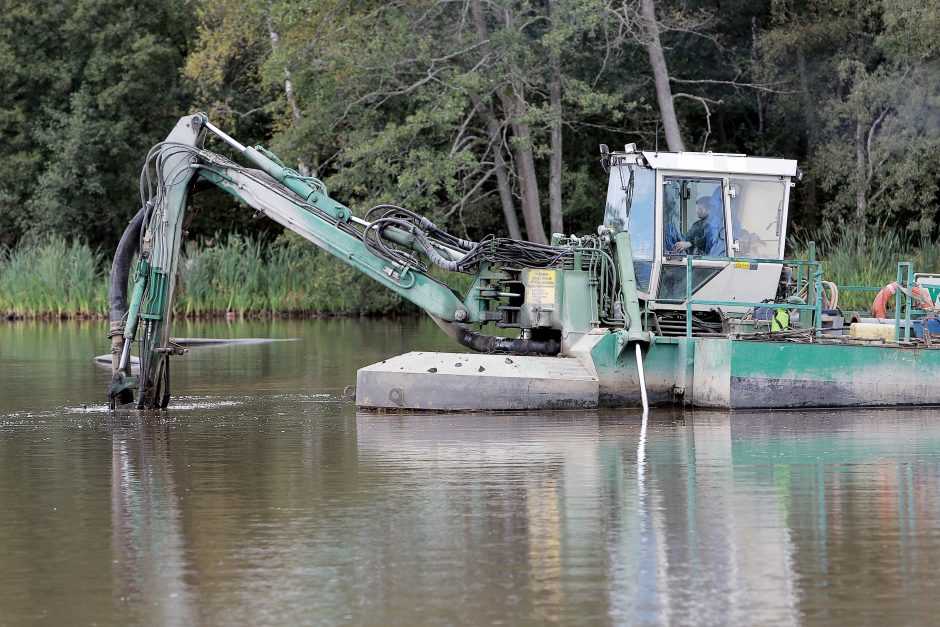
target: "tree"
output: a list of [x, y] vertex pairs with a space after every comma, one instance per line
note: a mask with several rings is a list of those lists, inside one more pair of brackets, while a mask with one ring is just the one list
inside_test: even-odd
[[[848, 217], [856, 230], [887, 222], [923, 237], [937, 233], [940, 124], [940, 88], [933, 79], [940, 47], [940, 0], [775, 0], [770, 3], [730, 0], [371, 0], [143, 0], [126, 6], [103, 0], [66, 0], [39, 10], [33, 2], [5, 0], [0, 17], [0, 127], [6, 157], [0, 165], [0, 244], [9, 245], [35, 231], [114, 242], [137, 205], [137, 174], [147, 148], [162, 139], [179, 116], [200, 109], [245, 143], [265, 143], [301, 172], [324, 178], [335, 196], [359, 212], [383, 202], [405, 205], [451, 230], [475, 237], [494, 232], [546, 242], [549, 232], [594, 230], [602, 202], [605, 177], [596, 164], [597, 144], [631, 140], [652, 148], [662, 125], [670, 150], [685, 147], [797, 158], [808, 176], [794, 191], [794, 217], [807, 228]], [[220, 194], [202, 196], [193, 230], [264, 229]]]
[[845, 0], [794, 0], [778, 5], [772, 27], [760, 39], [768, 62], [779, 77], [796, 50], [798, 75], [792, 95], [780, 95], [777, 100], [782, 111], [799, 111], [794, 116], [806, 138], [807, 174], [826, 195], [823, 216], [840, 223], [849, 214], [851, 226], [861, 234], [855, 241], [864, 247], [866, 229], [872, 224], [898, 220], [923, 235], [934, 231], [937, 198], [935, 149], [938, 132], [936, 109], [940, 91], [932, 79], [939, 44], [935, 34], [940, 23], [940, 3], [909, 0], [882, 0], [863, 5]]
[[185, 0], [152, 0], [122, 5], [102, 0], [70, 0], [41, 10], [27, 2], [8, 2], [0, 18], [0, 28], [3, 32], [0, 61], [5, 66], [3, 97], [11, 99], [0, 121], [0, 130], [13, 162], [23, 166], [19, 171], [8, 161], [0, 171], [0, 223], [15, 230], [11, 240], [26, 232], [53, 233], [109, 244], [117, 241], [126, 222], [139, 206], [137, 177], [148, 147], [161, 140], [178, 117], [189, 110], [188, 91], [180, 79], [180, 70], [192, 33]]
[[[619, 93], [605, 95], [577, 74], [592, 66], [584, 60], [597, 29], [599, 4], [593, 0], [556, 0], [544, 5], [509, 0], [483, 3], [478, 0], [374, 3], [260, 3], [247, 0], [239, 5], [209, 0], [200, 14], [206, 20], [189, 74], [216, 86], [217, 93], [224, 93], [224, 72], [213, 71], [214, 65], [259, 67], [260, 80], [270, 88], [240, 109], [270, 111], [274, 120], [274, 146], [294, 160], [309, 159], [312, 171], [322, 175], [344, 200], [403, 204], [464, 230], [491, 231], [494, 215], [502, 215], [503, 228], [513, 237], [520, 237], [517, 202], [529, 240], [544, 242], [543, 190], [547, 180], [551, 229], [562, 231], [563, 152], [561, 135], [583, 118], [603, 111], [613, 117], [627, 106]], [[265, 48], [258, 45], [263, 30], [276, 33], [276, 45]], [[234, 36], [220, 40], [218, 32], [232, 28]], [[570, 46], [572, 39], [588, 43], [584, 48]], [[275, 83], [286, 87], [282, 90], [270, 90]], [[233, 38], [247, 43], [232, 46]]]
[[669, 73], [660, 39], [660, 33], [659, 22], [656, 16], [653, 0], [640, 0], [640, 12], [644, 34], [644, 42], [649, 58], [654, 80], [656, 94], [668, 147], [670, 151], [685, 151], [674, 106]]

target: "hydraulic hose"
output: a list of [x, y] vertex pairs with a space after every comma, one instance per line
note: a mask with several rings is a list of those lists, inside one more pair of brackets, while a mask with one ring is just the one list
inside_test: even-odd
[[463, 345], [479, 352], [503, 352], [517, 354], [534, 354], [554, 356], [560, 352], [560, 343], [555, 340], [540, 341], [536, 340], [506, 338], [488, 335], [472, 330], [459, 323], [452, 323], [457, 331], [456, 340]]
[[117, 247], [111, 269], [109, 287], [109, 319], [113, 328], [115, 323], [120, 324], [127, 312], [128, 307], [127, 296], [127, 287], [130, 270], [133, 259], [139, 248], [141, 230], [147, 210], [146, 206], [141, 208], [127, 226]]
[[506, 338], [488, 335], [472, 330], [457, 322], [447, 322], [432, 315], [431, 317], [438, 326], [449, 336], [460, 344], [478, 352], [487, 353], [508, 353], [520, 355], [532, 354], [552, 356], [557, 355], [561, 349], [560, 342], [554, 339], [546, 340], [533, 340], [517, 338]]
[[133, 259], [140, 246], [141, 232], [146, 220], [149, 204], [141, 208], [127, 226], [119, 242], [112, 265], [109, 282], [109, 314], [110, 326], [108, 336], [111, 341], [112, 365], [112, 370], [117, 371], [125, 358], [123, 354], [125, 350], [123, 335], [123, 320], [128, 310], [127, 291], [128, 278]]

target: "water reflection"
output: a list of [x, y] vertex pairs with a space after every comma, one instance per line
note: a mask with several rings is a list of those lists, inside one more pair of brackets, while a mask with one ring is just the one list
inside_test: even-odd
[[147, 621], [162, 624], [196, 624], [192, 594], [186, 580], [188, 566], [185, 553], [181, 496], [174, 480], [167, 421], [159, 415], [128, 414], [115, 417], [112, 430], [111, 485], [111, 524], [112, 576], [115, 583], [114, 596], [134, 608], [134, 601], [146, 600], [148, 606]]
[[[273, 335], [302, 337], [300, 342], [196, 352], [175, 373], [199, 395], [180, 396], [171, 412], [142, 418], [134, 414], [114, 417], [92, 405], [104, 387], [85, 388], [102, 373], [85, 359], [96, 352], [97, 334], [57, 340], [44, 328], [33, 341], [27, 326], [0, 336], [0, 623], [326, 624], [507, 623], [693, 624], [764, 623], [930, 623], [940, 606], [935, 590], [940, 552], [940, 430], [935, 409], [749, 413], [653, 411], [645, 428], [639, 411], [461, 415], [358, 414], [339, 394], [360, 361], [408, 349], [389, 323], [344, 321], [335, 334], [328, 323], [277, 327]], [[34, 357], [57, 386], [41, 396], [24, 384]], [[354, 353], [357, 323], [374, 344]], [[55, 357], [61, 346], [82, 357]], [[267, 334], [249, 325], [245, 336]]]
[[[501, 525], [498, 542], [476, 546], [492, 548], [489, 555], [464, 557], [507, 566], [515, 577], [529, 578], [527, 590], [539, 600], [534, 609], [540, 618], [557, 620], [591, 616], [621, 622], [718, 622], [730, 618], [792, 623], [796, 616], [791, 560], [792, 548], [781, 509], [773, 493], [736, 494], [734, 489], [730, 415], [678, 422], [670, 415], [655, 415], [649, 455], [649, 490], [645, 491], [639, 416], [595, 415], [591, 419], [543, 416], [482, 417], [447, 419], [418, 416], [379, 417], [365, 414], [358, 417], [359, 461], [441, 493], [440, 477], [463, 477], [469, 467], [477, 474], [500, 477], [499, 484], [460, 482], [461, 499], [484, 509], [498, 507], [484, 517], [519, 521], [519, 525]], [[455, 522], [449, 509], [433, 507], [437, 500], [420, 498], [418, 493], [408, 501], [406, 528], [427, 527], [461, 530], [460, 522], [475, 513], [472, 506]], [[463, 545], [473, 545], [475, 528], [462, 529]], [[465, 562], [459, 571], [473, 567]]]
[[[485, 482], [461, 489], [481, 492], [471, 502], [501, 504], [501, 517], [526, 520], [521, 529], [506, 526], [488, 561], [510, 563], [514, 574], [529, 579], [529, 592], [538, 594], [537, 615], [550, 620], [595, 615], [601, 607], [612, 622], [724, 623], [729, 622], [796, 623], [807, 617], [928, 617], [924, 609], [938, 606], [928, 587], [918, 583], [939, 557], [935, 530], [938, 443], [929, 410], [856, 413], [736, 414], [698, 412], [684, 416], [654, 415], [649, 441], [648, 476], [644, 479], [641, 442], [634, 416], [597, 414], [596, 422], [550, 417], [474, 417], [472, 425], [442, 418], [359, 416], [359, 458], [412, 478], [439, 494], [441, 482], [431, 477], [450, 476], [467, 467], [508, 478], [522, 472], [528, 478], [511, 500], [487, 494]], [[413, 508], [407, 526], [453, 526], [445, 510]], [[879, 493], [878, 517], [868, 517], [870, 488]], [[872, 555], [859, 554], [842, 546], [846, 535]], [[917, 470], [924, 452], [931, 457], [923, 475]], [[525, 559], [504, 548], [525, 546]], [[916, 560], [917, 546], [933, 558]], [[869, 595], [879, 595], [878, 609], [871, 608]], [[897, 534], [897, 550], [884, 540]], [[839, 564], [832, 564], [832, 552], [839, 552]], [[933, 433], [925, 442], [923, 428]]]

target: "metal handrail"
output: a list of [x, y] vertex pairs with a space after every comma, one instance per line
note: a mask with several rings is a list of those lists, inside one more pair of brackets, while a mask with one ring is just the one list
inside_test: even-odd
[[839, 291], [859, 291], [874, 292], [878, 292], [883, 288], [870, 286], [846, 285], [837, 285]]
[[[776, 309], [802, 309], [814, 311], [813, 325], [817, 338], [822, 335], [821, 325], [822, 315], [822, 262], [814, 260], [792, 260], [737, 257], [733, 258], [702, 255], [687, 255], [686, 260], [686, 297], [685, 301], [686, 309], [686, 338], [692, 337], [692, 305], [741, 306], [748, 307], [763, 306]], [[802, 272], [802, 267], [813, 268], [814, 281], [813, 304], [797, 305], [786, 303], [747, 303], [736, 301], [716, 301], [696, 300], [692, 298], [692, 260], [723, 261], [729, 263], [770, 263], [782, 265], [798, 266]]]
[[[686, 299], [668, 298], [656, 298], [646, 299], [647, 304], [644, 309], [648, 312], [648, 303], [686, 304], [686, 338], [692, 338], [692, 305], [751, 307], [765, 307], [775, 309], [785, 309], [808, 310], [813, 312], [814, 318], [812, 326], [817, 337], [822, 336], [822, 282], [823, 268], [821, 260], [795, 260], [714, 256], [702, 255], [686, 255]], [[692, 298], [692, 264], [693, 260], [719, 261], [730, 263], [769, 263], [799, 267], [801, 276], [804, 267], [813, 269], [813, 283], [812, 304], [769, 303], [771, 302], [756, 303], [739, 301], [703, 300]], [[904, 326], [904, 343], [910, 343], [911, 323], [912, 313], [911, 309], [912, 301], [910, 294], [914, 276], [912, 262], [898, 262], [897, 284], [904, 289], [899, 291], [903, 294]], [[900, 338], [902, 298], [895, 297], [895, 338]], [[839, 290], [879, 292], [881, 288], [866, 286], [847, 285], [839, 286]]]
[[[899, 290], [904, 295], [905, 327], [905, 343], [910, 343], [910, 321], [911, 313], [910, 309], [911, 301], [910, 295], [912, 283], [913, 267], [911, 262], [899, 262], [897, 272], [897, 285], [904, 288]], [[902, 304], [900, 294], [895, 294], [895, 310], [894, 336], [897, 342], [900, 337], [900, 319]], [[906, 267], [906, 281], [902, 284], [902, 272]]]

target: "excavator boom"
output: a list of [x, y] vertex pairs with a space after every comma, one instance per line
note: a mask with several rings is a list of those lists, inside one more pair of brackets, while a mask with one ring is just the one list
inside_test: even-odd
[[[448, 234], [425, 218], [399, 207], [384, 205], [372, 208], [362, 220], [328, 195], [325, 185], [315, 178], [301, 176], [263, 148], [244, 146], [211, 124], [203, 113], [181, 118], [169, 136], [149, 152], [141, 177], [142, 208], [123, 236], [113, 264], [110, 289], [113, 374], [108, 392], [111, 408], [131, 404], [140, 409], [164, 408], [169, 402], [169, 356], [184, 352], [170, 341], [173, 299], [186, 212], [197, 183], [209, 182], [423, 309], [453, 338], [476, 351], [550, 355], [560, 352], [563, 329], [586, 331], [603, 319], [622, 326], [625, 321], [612, 250], [614, 239], [578, 238], [548, 246], [495, 238], [472, 242]], [[575, 320], [563, 318], [553, 305], [559, 272], [571, 271], [570, 298], [581, 300]], [[473, 286], [465, 297], [428, 274], [430, 265], [475, 276]], [[496, 337], [469, 330], [464, 323], [490, 323], [522, 330], [519, 339]], [[202, 147], [209, 132], [229, 145], [248, 166]], [[525, 301], [525, 289], [549, 281], [551, 295], [543, 284], [544, 299]], [[139, 343], [139, 376], [131, 374], [131, 347]], [[127, 281], [135, 253], [134, 287], [128, 303]], [[638, 318], [634, 289], [633, 306], [625, 308]], [[600, 272], [600, 283], [590, 277]]]

